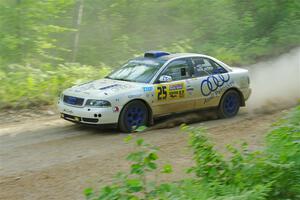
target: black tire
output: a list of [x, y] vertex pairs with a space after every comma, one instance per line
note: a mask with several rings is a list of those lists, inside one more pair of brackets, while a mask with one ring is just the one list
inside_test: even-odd
[[218, 109], [218, 116], [221, 118], [228, 118], [233, 117], [238, 113], [241, 103], [241, 99], [239, 93], [235, 90], [229, 90], [222, 96]]
[[141, 101], [137, 100], [136, 100], [129, 102], [122, 110], [119, 119], [119, 128], [122, 132], [129, 133], [135, 130], [137, 127], [142, 126], [147, 126], [148, 124], [149, 117], [149, 113], [147, 108], [145, 104]]

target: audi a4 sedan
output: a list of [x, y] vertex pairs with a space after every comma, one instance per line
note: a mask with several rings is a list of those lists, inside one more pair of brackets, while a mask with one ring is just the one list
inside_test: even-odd
[[96, 80], [69, 88], [63, 91], [59, 98], [58, 105], [62, 118], [73, 122], [96, 125], [103, 125], [114, 124], [123, 132], [131, 132], [141, 126], [149, 126], [153, 124], [153, 119], [165, 115], [181, 112], [212, 108], [216, 108], [218, 116], [222, 118], [227, 118], [235, 116], [238, 112], [240, 107], [244, 106], [251, 93], [249, 75], [246, 69], [231, 67], [220, 61], [215, 58], [206, 55], [191, 53], [171, 53], [160, 51], [148, 51], [141, 57], [134, 58], [102, 79]]

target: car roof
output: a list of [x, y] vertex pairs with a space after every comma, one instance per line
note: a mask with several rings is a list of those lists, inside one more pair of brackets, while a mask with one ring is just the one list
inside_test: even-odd
[[202, 54], [194, 53], [171, 53], [168, 55], [166, 55], [154, 58], [141, 56], [134, 59], [132, 60], [150, 60], [162, 63], [164, 63], [170, 60], [172, 60], [178, 58], [195, 57], [203, 57], [208, 58], [220, 64], [227, 69], [227, 70], [232, 71], [231, 67], [219, 60], [210, 56]]
[[171, 54], [159, 57], [158, 59], [166, 60], [175, 59], [173, 58], [188, 57], [197, 56], [201, 56], [208, 57], [205, 55], [193, 53], [174, 53], [172, 54]]
[[138, 57], [133, 59], [136, 60], [153, 60], [160, 61], [164, 62], [172, 59], [177, 58], [189, 57], [198, 56], [209, 57], [209, 56], [201, 54], [191, 53], [174, 53], [167, 55], [158, 57], [156, 58], [152, 58]]

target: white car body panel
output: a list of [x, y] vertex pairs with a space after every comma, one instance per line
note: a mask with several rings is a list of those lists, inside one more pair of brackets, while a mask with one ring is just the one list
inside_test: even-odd
[[[88, 124], [117, 124], [123, 107], [129, 102], [133, 100], [142, 100], [149, 106], [152, 112], [152, 116], [155, 117], [172, 113], [206, 108], [218, 106], [222, 96], [228, 89], [235, 89], [241, 93], [245, 101], [249, 98], [251, 91], [249, 84], [249, 80], [248, 71], [244, 69], [231, 67], [214, 58], [205, 55], [197, 54], [179, 54], [178, 56], [169, 60], [163, 65], [150, 82], [149, 84], [108, 79], [102, 79], [93, 81], [67, 89], [63, 93], [58, 102], [58, 108], [66, 120], [68, 115], [73, 116], [70, 120]], [[229, 72], [221, 75], [217, 74], [208, 76], [198, 77], [164, 83], [154, 84], [155, 81], [170, 62], [177, 59], [188, 57], [203, 57], [208, 58], [216, 62]], [[100, 108], [84, 106], [88, 98], [89, 99], [105, 100], [111, 102], [111, 107], [106, 107]], [[84, 99], [83, 106], [78, 106], [67, 104], [63, 99], [64, 94], [65, 95]], [[98, 122], [93, 122], [83, 121], [82, 118], [98, 119]], [[97, 116], [101, 113], [101, 117]], [[218, 87], [215, 83], [219, 84]]]
[[[111, 107], [99, 108], [90, 107], [82, 106], [78, 106], [70, 105], [64, 102], [60, 98], [58, 105], [59, 111], [62, 113], [80, 117], [89, 118], [94, 118], [94, 114], [101, 114], [101, 117], [99, 119], [99, 124], [106, 124], [117, 123], [119, 116], [120, 112], [125, 104], [131, 100], [136, 98], [140, 99], [144, 99], [146, 102], [151, 103], [149, 98], [146, 97], [147, 93], [145, 93], [143, 88], [148, 86], [147, 84], [122, 81], [107, 79], [102, 79], [94, 81], [88, 83], [70, 88], [64, 91], [62, 95], [66, 95], [85, 99], [83, 105], [85, 105], [87, 99], [93, 99], [106, 100], [111, 103]], [[119, 111], [118, 112], [114, 112], [115, 107], [118, 107]], [[95, 123], [84, 122], [89, 124], [93, 124]]]

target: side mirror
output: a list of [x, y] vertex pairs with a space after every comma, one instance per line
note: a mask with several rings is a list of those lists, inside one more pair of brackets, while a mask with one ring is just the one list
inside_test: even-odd
[[171, 82], [172, 81], [172, 77], [167, 75], [163, 75], [159, 77], [159, 81], [160, 83], [167, 82]]

